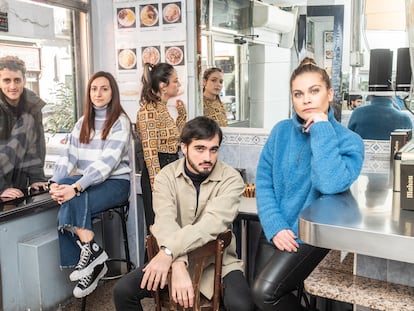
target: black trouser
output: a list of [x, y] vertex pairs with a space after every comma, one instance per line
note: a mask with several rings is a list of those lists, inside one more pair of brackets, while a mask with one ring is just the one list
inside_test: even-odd
[[[147, 167], [145, 164], [142, 171], [141, 180], [142, 196], [143, 200], [146, 225], [149, 233], [149, 226], [154, 223], [154, 215], [152, 199], [152, 191]], [[173, 154], [163, 153], [158, 153], [158, 156], [161, 169], [168, 164], [173, 162], [178, 159], [178, 153]]]
[[300, 303], [300, 299], [291, 293], [298, 288], [330, 250], [305, 244], [300, 244], [297, 252], [291, 252], [281, 251], [268, 241], [262, 232], [259, 243], [258, 251], [256, 257], [256, 276], [252, 290], [255, 303], [259, 307], [265, 311], [278, 311], [276, 310], [290, 311], [303, 310]]
[[[143, 311], [140, 301], [146, 297], [150, 297], [150, 293], [148, 290], [140, 288], [140, 284], [144, 274], [142, 271], [142, 267], [140, 267], [121, 278], [115, 285], [113, 291], [114, 302], [116, 310], [121, 311]], [[250, 311], [254, 310], [254, 306], [250, 290], [242, 272], [238, 270], [236, 270], [227, 274], [223, 279], [223, 303], [226, 311]]]

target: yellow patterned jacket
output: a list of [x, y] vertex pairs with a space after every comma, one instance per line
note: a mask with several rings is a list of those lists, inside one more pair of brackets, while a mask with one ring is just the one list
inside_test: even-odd
[[208, 117], [216, 121], [219, 125], [220, 126], [228, 126], [228, 123], [226, 114], [226, 110], [224, 106], [220, 101], [221, 100], [217, 99], [212, 100], [205, 97], [203, 97], [203, 106], [204, 116]]
[[146, 103], [139, 109], [137, 117], [137, 127], [142, 146], [146, 166], [148, 170], [151, 186], [152, 189], [155, 176], [160, 170], [160, 165], [158, 157], [158, 152], [174, 154], [178, 152], [179, 138], [181, 131], [186, 121], [187, 113], [183, 105], [177, 107], [178, 116], [175, 122], [164, 103]]

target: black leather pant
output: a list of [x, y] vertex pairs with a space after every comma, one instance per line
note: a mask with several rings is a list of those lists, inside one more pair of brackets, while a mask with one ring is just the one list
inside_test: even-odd
[[300, 298], [296, 297], [292, 292], [296, 290], [319, 263], [325, 257], [329, 250], [312, 246], [307, 244], [300, 244], [297, 252], [290, 253], [285, 251], [278, 250], [273, 244], [268, 242], [263, 233], [261, 234], [258, 250], [256, 257], [256, 277], [252, 288], [254, 301], [259, 308], [265, 311], [274, 311], [279, 310], [288, 311], [304, 310], [300, 303]]

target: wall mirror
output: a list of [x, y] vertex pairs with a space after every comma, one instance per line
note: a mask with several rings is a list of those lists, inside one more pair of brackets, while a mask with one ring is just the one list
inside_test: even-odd
[[[198, 70], [199, 102], [196, 112], [198, 116], [203, 113], [202, 104], [202, 93], [201, 82], [204, 69], [212, 66], [225, 67], [224, 74], [223, 100], [228, 114], [229, 127], [250, 127], [256, 123], [252, 121], [251, 113], [266, 113], [259, 109], [252, 109], [251, 100], [248, 88], [250, 76], [248, 76], [251, 56], [251, 48], [256, 43], [253, 38], [246, 35], [246, 30], [252, 23], [251, 11], [255, 1], [245, 0], [231, 0], [227, 1], [213, 0], [209, 1], [204, 0], [200, 2], [199, 35], [199, 44], [198, 48], [199, 62]], [[344, 5], [326, 5], [322, 6], [304, 6], [299, 8], [300, 12], [305, 12], [297, 19], [297, 38], [290, 50], [299, 50], [298, 59], [308, 55], [314, 58], [320, 66], [326, 67], [331, 76], [336, 98], [334, 102], [340, 105], [341, 99], [341, 77], [343, 47]], [[288, 81], [291, 67], [280, 77]], [[252, 77], [256, 79], [267, 80], [275, 78], [271, 77]], [[288, 93], [285, 98], [286, 106], [290, 106]], [[291, 68], [297, 64], [292, 63]]]
[[[380, 25], [387, 20], [383, 16], [368, 25], [377, 29], [361, 29], [360, 33], [355, 31], [354, 25], [357, 21], [365, 26], [365, 18], [370, 12], [375, 15], [381, 10], [386, 14], [393, 16], [394, 28], [397, 20], [401, 26], [401, 9], [406, 15], [405, 2], [412, 0], [399, 0], [394, 2], [370, 0], [355, 0], [336, 5], [331, 1], [316, 1], [308, 0], [306, 6], [300, 6], [294, 45], [291, 49], [292, 53], [292, 59], [291, 68], [295, 67], [297, 62], [305, 56], [312, 56], [320, 66], [325, 68], [330, 75], [335, 96], [334, 106], [338, 112], [336, 117], [341, 118], [341, 109], [345, 106], [344, 95], [355, 89], [362, 92], [367, 91], [369, 62], [369, 49], [388, 47], [393, 44], [395, 51], [398, 47], [409, 46], [408, 37], [405, 29], [400, 30]], [[227, 1], [213, 0], [203, 0], [201, 4], [200, 12], [201, 18], [200, 47], [199, 51], [200, 63], [198, 75], [200, 85], [202, 70], [208, 67], [225, 65], [228, 70], [225, 74], [225, 85], [223, 89], [230, 126], [241, 127], [251, 127], [251, 101], [248, 86], [252, 81], [252, 77], [247, 74], [251, 66], [251, 49], [254, 44], [254, 39], [245, 36], [245, 28], [250, 25], [249, 14], [253, 1], [245, 0], [231, 0]], [[352, 44], [352, 40], [361, 40], [362, 64], [355, 65], [354, 52]], [[368, 11], [360, 14], [354, 14], [353, 6], [360, 6]], [[357, 88], [353, 88], [349, 85], [356, 79]], [[196, 113], [202, 114], [201, 102]], [[266, 76], [258, 79], [268, 79]], [[289, 79], [289, 74], [284, 78]]]
[[393, 78], [395, 78], [395, 74], [397, 59], [397, 52], [398, 48], [408, 47], [409, 45], [406, 27], [406, 19], [405, 0], [397, 0], [392, 3], [388, 1], [380, 0], [375, 1], [371, 0], [355, 0], [355, 6], [360, 8], [360, 12], [356, 14], [351, 14], [351, 24], [355, 24], [359, 15], [362, 20], [360, 29], [355, 29], [352, 39], [358, 42], [354, 45], [361, 47], [354, 50], [357, 53], [361, 53], [362, 57], [362, 61], [360, 65], [350, 63], [354, 70], [354, 76], [350, 79], [351, 85], [350, 87], [351, 91], [360, 91], [364, 92], [368, 91], [368, 80], [370, 57], [370, 49], [391, 49], [393, 56]]
[[[412, 0], [399, 0], [392, 2], [385, 0], [359, 0], [345, 1], [335, 5], [333, 1], [318, 1], [308, 0], [306, 5], [299, 6], [295, 39], [294, 44], [291, 48], [292, 54], [291, 68], [295, 67], [297, 62], [305, 56], [312, 56], [320, 66], [325, 68], [330, 74], [335, 95], [334, 102], [338, 118], [341, 118], [341, 108], [346, 108], [345, 95], [353, 90], [366, 91], [368, 82], [369, 50], [375, 48], [388, 48], [391, 44], [395, 50], [399, 47], [409, 46], [408, 37], [405, 29], [400, 30], [381, 25], [386, 22], [385, 16], [392, 16], [393, 28], [397, 24], [405, 26], [405, 16], [401, 19], [401, 9], [406, 15], [405, 2], [412, 3]], [[225, 84], [236, 82], [234, 86], [225, 86], [223, 93], [230, 94], [226, 105], [230, 119], [229, 126], [242, 127], [252, 127], [250, 111], [259, 112], [253, 108], [248, 86], [252, 81], [252, 77], [247, 74], [251, 66], [251, 50], [255, 43], [254, 38], [245, 37], [245, 28], [251, 24], [251, 5], [256, 1], [244, 0], [203, 0], [200, 4], [201, 25], [199, 50], [200, 62], [198, 75], [200, 85], [202, 69], [211, 66], [219, 66], [224, 62], [231, 62], [235, 69], [230, 72], [226, 72]], [[382, 12], [376, 21], [367, 24], [367, 14], [377, 15]], [[355, 52], [361, 53], [362, 62], [358, 64], [359, 58], [355, 59]], [[353, 44], [357, 40], [361, 42], [356, 52]], [[362, 7], [360, 12], [355, 13], [354, 6]], [[197, 114], [202, 114], [201, 103], [197, 110]], [[354, 28], [357, 22], [362, 26], [360, 30]], [[229, 52], [223, 54], [223, 47], [227, 47]], [[377, 29], [365, 29], [366, 25]], [[265, 80], [269, 77], [258, 77], [253, 77]], [[273, 0], [264, 2], [279, 3]], [[290, 79], [288, 74], [285, 78]]]
[[200, 99], [196, 111], [198, 115], [203, 115], [202, 98], [202, 78], [204, 70], [211, 67], [218, 67], [223, 70], [224, 78], [223, 88], [220, 94], [220, 97], [226, 110], [227, 118], [230, 127], [248, 127], [249, 116], [247, 112], [247, 102], [246, 98], [247, 92], [244, 73], [247, 61], [246, 58], [247, 44], [243, 41], [237, 41], [242, 35], [244, 29], [248, 28], [249, 22], [249, 18], [250, 0], [211, 1], [201, 0], [200, 17], [200, 37], [198, 50], [200, 57], [200, 62], [198, 70]]
[[[325, 68], [331, 78], [332, 86], [334, 90], [334, 100], [333, 104], [337, 111], [340, 111], [342, 99], [342, 71], [343, 49], [344, 5], [325, 5], [323, 6], [308, 6], [305, 14], [300, 15], [299, 19], [298, 38], [298, 49], [301, 55], [313, 57], [319, 66]], [[337, 117], [340, 118], [340, 113], [337, 113]]]
[[[412, 21], [412, 16], [406, 8], [412, 6], [412, 1], [398, 0], [392, 2], [384, 0], [353, 0], [354, 7], [350, 18], [350, 22], [353, 27], [360, 23], [359, 27], [354, 28], [352, 32], [350, 53], [351, 57], [349, 83], [349, 89], [345, 91], [351, 94], [360, 94], [363, 98], [363, 104], [369, 104], [368, 96], [374, 93], [369, 91], [370, 53], [371, 49], [387, 49], [391, 50], [392, 56], [392, 70], [391, 81], [394, 91], [396, 88], [396, 73], [399, 49], [408, 47], [413, 44], [413, 38], [410, 39], [406, 29], [413, 29], [413, 20], [410, 27], [410, 17]], [[408, 109], [413, 108], [413, 100], [411, 94], [411, 101], [407, 92], [400, 92], [398, 91], [387, 94], [403, 98], [407, 98], [406, 102]], [[343, 105], [342, 115], [346, 125], [352, 111], [347, 109], [347, 105]], [[406, 109], [400, 100], [396, 98], [396, 104], [404, 110]], [[411, 51], [411, 63], [413, 63], [413, 51]]]

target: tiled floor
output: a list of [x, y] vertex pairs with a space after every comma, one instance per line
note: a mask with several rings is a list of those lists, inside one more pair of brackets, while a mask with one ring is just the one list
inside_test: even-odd
[[[86, 306], [86, 311], [116, 311], [112, 301], [112, 289], [116, 281], [103, 281], [105, 282], [100, 282], [98, 287], [93, 293], [88, 296]], [[82, 300], [80, 299], [73, 298], [66, 304], [60, 307], [57, 311], [81, 311], [82, 304]], [[150, 311], [154, 310], [153, 300], [149, 298], [143, 300], [143, 307], [144, 311]]]

